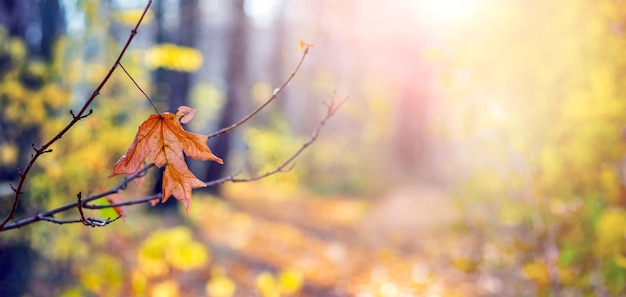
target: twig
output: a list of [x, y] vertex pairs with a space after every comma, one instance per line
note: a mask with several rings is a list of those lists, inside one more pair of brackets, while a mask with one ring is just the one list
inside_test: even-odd
[[[121, 58], [130, 43], [151, 3], [150, 0], [141, 18], [137, 24], [116, 62], [105, 78], [77, 115], [70, 111], [73, 118], [72, 122], [44, 146], [37, 148], [33, 145], [35, 152], [26, 170], [20, 172], [21, 179], [18, 188], [11, 187], [16, 193], [13, 209], [5, 220], [0, 226], [0, 232], [21, 227], [39, 221], [46, 221], [58, 224], [81, 223], [87, 226], [96, 227], [106, 226], [120, 218], [102, 220], [93, 218], [85, 218], [82, 208], [91, 209], [101, 209], [140, 204], [158, 200], [162, 197], [160, 193], [137, 199], [118, 203], [105, 204], [88, 204], [92, 201], [118, 192], [125, 189], [130, 181], [145, 175], [147, 171], [156, 166], [152, 164], [146, 165], [134, 174], [130, 175], [111, 189], [83, 199], [81, 193], [77, 193], [77, 201], [63, 205], [54, 209], [41, 213], [7, 224], [13, 218], [17, 204], [26, 175], [39, 155], [52, 151], [48, 147], [57, 140], [78, 121], [92, 113], [84, 114], [87, 107], [94, 99], [115, 69], [118, 64], [146, 97], [150, 100], [120, 63]], [[240, 172], [223, 178], [207, 182], [206, 186], [213, 186], [227, 182], [245, 182], [258, 180], [277, 173], [288, 171], [294, 160], [317, 139], [320, 132], [326, 123], [345, 102], [348, 98], [336, 103], [334, 99], [329, 103], [325, 103], [327, 108], [326, 113], [308, 140], [289, 158], [273, 170], [248, 178], [237, 178]], [[295, 76], [302, 64], [308, 52], [308, 44], [301, 58], [294, 70], [284, 83], [280, 86], [268, 100], [243, 119], [208, 136], [210, 138], [226, 134], [244, 123], [254, 116], [275, 99]], [[60, 220], [54, 218], [55, 214], [77, 207], [80, 214], [80, 219]]]
[[[214, 186], [228, 182], [247, 182], [259, 180], [275, 174], [288, 171], [285, 168], [293, 163], [294, 160], [314, 142], [315, 142], [318, 137], [320, 132], [327, 122], [348, 99], [349, 98], [345, 98], [338, 102], [331, 100], [331, 102], [326, 104], [327, 108], [325, 116], [320, 121], [317, 127], [306, 142], [302, 144], [300, 148], [286, 160], [273, 170], [266, 172], [262, 174], [247, 178], [238, 178], [236, 177], [240, 172], [234, 174], [226, 177], [211, 181], [206, 183], [207, 186]], [[95, 209], [100, 209], [141, 204], [149, 202], [162, 197], [161, 193], [137, 199], [113, 204], [99, 204], [91, 205], [87, 204], [83, 205], [84, 208]]]
[[272, 175], [291, 170], [285, 170], [289, 165], [318, 138], [320, 132], [327, 122], [348, 99], [347, 97], [336, 103], [333, 98], [330, 103], [326, 104], [327, 108], [325, 116], [319, 123], [317, 127], [311, 135], [308, 141], [302, 144], [300, 148], [279, 166], [272, 170], [259, 175], [247, 178], [236, 178], [237, 174], [231, 175], [227, 177], [213, 181], [207, 182], [207, 186], [213, 186], [227, 182], [247, 182], [259, 180]]
[[226, 134], [243, 124], [253, 117], [264, 108], [280, 95], [285, 88], [294, 77], [299, 70], [305, 59], [309, 51], [308, 46], [307, 44], [299, 61], [294, 69], [287, 79], [276, 89], [274, 91], [271, 97], [258, 107], [249, 114], [236, 123], [228, 127], [223, 128], [213, 133], [208, 135], [208, 139], [209, 139]]
[[[90, 202], [125, 189], [130, 182], [135, 179], [144, 176], [149, 169], [156, 166], [153, 164], [148, 164], [132, 175], [127, 176], [126, 178], [115, 186], [108, 190], [88, 197], [30, 217], [9, 224], [0, 230], [0, 232], [21, 227], [39, 221], [46, 221], [58, 224], [77, 223], [82, 223], [91, 226], [104, 226], [118, 219], [108, 220], [101, 220], [90, 218], [83, 218], [82, 209], [101, 209], [142, 204], [147, 203], [156, 199], [161, 200], [162, 194], [160, 193], [136, 199], [118, 203], [106, 204], [88, 204]], [[246, 182], [255, 181], [279, 173], [287, 171], [287, 167], [291, 165], [295, 159], [313, 143], [317, 140], [319, 134], [327, 122], [348, 99], [348, 97], [338, 102], [332, 99], [330, 103], [325, 103], [327, 108], [325, 116], [320, 121], [317, 127], [306, 142], [302, 144], [300, 148], [286, 160], [273, 170], [252, 177], [244, 178], [237, 178], [240, 172], [234, 174], [223, 178], [207, 182], [206, 186], [214, 186], [228, 182]], [[81, 213], [81, 218], [72, 220], [58, 220], [54, 218], [55, 214], [65, 211], [77, 207]]]
[[[80, 222], [85, 226], [94, 227], [100, 227], [104, 226], [113, 221], [117, 220], [120, 216], [113, 220], [108, 219], [104, 220], [97, 219], [91, 218], [85, 218], [83, 210], [83, 202], [81, 201], [82, 195], [81, 191], [77, 195], [77, 207], [80, 214], [80, 219], [77, 221]], [[74, 223], [78, 220], [68, 220], [70, 221], [66, 221], [63, 223]]]
[[86, 218], [84, 222], [82, 219], [59, 220], [52, 217], [45, 216], [41, 215], [37, 215], [39, 216], [39, 220], [46, 221], [57, 224], [83, 223], [84, 224], [91, 227], [102, 227], [107, 225], [119, 219], [122, 216], [119, 216], [114, 219], [107, 218], [106, 220], [97, 219], [93, 218]]
[[161, 200], [162, 195], [163, 194], [160, 193], [134, 200], [131, 200], [123, 202], [118, 203], [106, 204], [95, 204], [91, 205], [87, 204], [84, 205], [84, 208], [93, 209], [103, 209], [115, 207], [126, 206], [146, 203], [152, 201], [156, 199]]
[[[7, 224], [4, 227], [0, 228], [0, 232], [18, 228], [43, 220], [50, 221], [49, 217], [54, 219], [54, 215], [78, 207], [78, 201], [75, 201], [50, 210]], [[98, 194], [92, 195], [84, 199], [81, 199], [83, 208], [88, 208], [87, 203], [92, 201], [118, 192], [125, 189], [132, 180], [145, 176], [146, 172], [150, 169], [154, 167], [154, 164], [148, 164], [134, 174], [128, 176], [115, 186], [108, 190]], [[79, 220], [74, 222], [81, 222], [80, 218]], [[113, 205], [109, 206], [113, 208]], [[70, 223], [69, 221], [64, 223]]]
[[81, 197], [82, 199], [82, 194], [80, 191], [77, 195], [77, 207], [80, 214], [81, 220], [81, 221], [84, 225], [88, 225], [86, 218], [85, 220], [84, 214], [82, 208], [82, 204]]
[[14, 197], [10, 212], [0, 224], [0, 230], [4, 230], [5, 225], [14, 218], [20, 199], [23, 193], [22, 191], [28, 174], [35, 163], [41, 155], [46, 153], [51, 152], [50, 146], [60, 139], [79, 121], [92, 113], [91, 108], [87, 114], [86, 113], [88, 108], [112, 75], [125, 53], [134, 37], [137, 33], [139, 27], [153, 0], [149, 0], [141, 16], [136, 25], [132, 30], [126, 43], [122, 49], [115, 62], [100, 84], [98, 85], [77, 114], [75, 114], [71, 110], [72, 120], [50, 140], [39, 148], [36, 148], [33, 143], [33, 148], [35, 151], [23, 172], [20, 172], [20, 179], [16, 188], [14, 188]]

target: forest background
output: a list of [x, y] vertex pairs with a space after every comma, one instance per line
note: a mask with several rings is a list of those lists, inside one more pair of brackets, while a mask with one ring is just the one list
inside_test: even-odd
[[[187, 130], [207, 134], [236, 121], [268, 97], [289, 75], [299, 58], [298, 39], [314, 44], [302, 68], [277, 102], [236, 132], [208, 143], [214, 153], [225, 160], [224, 167], [195, 161], [189, 166], [203, 181], [238, 172], [250, 176], [276, 167], [310, 137], [332, 96], [350, 97], [312, 146], [298, 158], [292, 170], [257, 182], [232, 184], [197, 192], [188, 216], [173, 199], [164, 205], [127, 207], [125, 218], [102, 228], [89, 228], [80, 224], [56, 225], [44, 222], [0, 233], [0, 290], [12, 296], [404, 296], [616, 296], [626, 294], [626, 198], [624, 173], [626, 92], [626, 6], [622, 1], [591, 1], [399, 0], [389, 1], [156, 0], [122, 63], [162, 111], [186, 104], [198, 110]], [[8, 213], [19, 170], [31, 158], [32, 146], [49, 139], [72, 118], [68, 111], [81, 106], [106, 73], [145, 6], [145, 1], [7, 0], [0, 4], [0, 211]], [[153, 110], [141, 93], [122, 71], [116, 71], [92, 106], [94, 113], [79, 123], [38, 162], [27, 184], [17, 217], [40, 212], [75, 200], [76, 192], [91, 193], [109, 188], [120, 180], [106, 178], [132, 140], [138, 126]], [[151, 174], [142, 185], [131, 185], [121, 196], [126, 200], [161, 188]], [[94, 217], [115, 217], [110, 209], [93, 213]]]

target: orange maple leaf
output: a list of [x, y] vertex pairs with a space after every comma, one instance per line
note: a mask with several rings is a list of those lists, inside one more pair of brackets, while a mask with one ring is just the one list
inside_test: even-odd
[[[108, 195], [104, 198], [111, 204], [115, 204], [123, 202], [123, 200], [120, 194], [118, 193], [113, 193]], [[114, 211], [121, 217], [126, 217], [126, 212], [123, 206], [116, 206], [112, 208], [114, 209]]]
[[147, 157], [159, 168], [165, 165], [162, 182], [162, 202], [167, 201], [171, 195], [182, 201], [188, 214], [192, 196], [192, 187], [206, 187], [206, 183], [200, 180], [188, 169], [183, 153], [189, 157], [201, 160], [211, 160], [223, 165], [223, 160], [215, 156], [206, 144], [208, 136], [191, 133], [184, 130], [181, 124], [189, 122], [193, 116], [195, 110], [186, 106], [180, 106], [176, 114], [169, 113], [153, 114], [144, 122], [140, 126], [134, 140], [126, 153], [115, 163], [113, 171], [109, 176], [109, 178], [119, 174], [133, 174], [138, 171]]

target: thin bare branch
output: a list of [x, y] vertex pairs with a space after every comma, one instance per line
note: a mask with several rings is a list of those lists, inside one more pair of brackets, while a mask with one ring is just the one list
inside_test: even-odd
[[[78, 201], [74, 201], [74, 202], [66, 204], [56, 208], [28, 217], [22, 219], [5, 225], [4, 227], [0, 228], [0, 232], [21, 227], [27, 225], [43, 220], [50, 221], [48, 218], [53, 218], [55, 214], [67, 211], [78, 207], [79, 203]], [[91, 195], [84, 199], [81, 199], [82, 208], [90, 208], [86, 204], [92, 201], [118, 192], [125, 189], [130, 182], [145, 175], [148, 170], [154, 167], [154, 163], [146, 165], [134, 174], [128, 176], [115, 186], [108, 190], [94, 195]], [[113, 205], [109, 206], [113, 208]]]
[[42, 220], [58, 224], [81, 223], [86, 226], [92, 227], [102, 227], [107, 225], [110, 223], [115, 221], [122, 216], [119, 216], [112, 220], [109, 218], [105, 219], [105, 220], [93, 218], [85, 218], [83, 210], [83, 202], [81, 201], [82, 195], [81, 191], [77, 195], [77, 207], [80, 215], [80, 219], [60, 220], [56, 219], [52, 216], [45, 216], [41, 214], [37, 216]]
[[[137, 31], [139, 26], [151, 4], [150, 0], [145, 9], [142, 16], [133, 30], [127, 42], [109, 72], [78, 113], [70, 110], [72, 121], [53, 138], [49, 142], [38, 148], [33, 144], [34, 153], [25, 170], [19, 172], [21, 178], [17, 188], [11, 186], [15, 193], [14, 202], [10, 213], [0, 226], [0, 232], [21, 227], [39, 221], [46, 221], [58, 224], [81, 223], [87, 226], [96, 227], [106, 226], [120, 217], [105, 220], [92, 218], [86, 218], [83, 209], [101, 209], [141, 204], [161, 200], [162, 194], [160, 193], [137, 199], [118, 203], [102, 204], [89, 204], [95, 200], [113, 194], [125, 189], [130, 182], [145, 175], [147, 171], [154, 167], [154, 164], [148, 164], [134, 174], [128, 176], [115, 186], [108, 190], [82, 199], [82, 193], [77, 193], [77, 201], [13, 222], [7, 223], [13, 219], [27, 174], [39, 156], [52, 151], [49, 147], [66, 133], [75, 123], [91, 114], [92, 110], [85, 114], [87, 108], [99, 93], [118, 65], [122, 69], [156, 109], [153, 103], [122, 65], [120, 61]], [[335, 102], [333, 95], [333, 100], [326, 104], [327, 108], [326, 113], [308, 140], [292, 155], [275, 169], [256, 176], [245, 178], [237, 178], [240, 171], [230, 176], [215, 180], [206, 183], [207, 186], [213, 186], [227, 182], [247, 182], [261, 179], [277, 173], [289, 171], [294, 166], [293, 161], [317, 139], [320, 132], [330, 117], [332, 117], [345, 101]], [[246, 122], [257, 114], [280, 95], [284, 89], [295, 76], [299, 70], [308, 52], [309, 45], [306, 45], [302, 56], [294, 70], [281, 86], [277, 88], [269, 99], [256, 109], [236, 123], [220, 130], [208, 136], [210, 138], [226, 134]], [[55, 218], [55, 214], [67, 211], [76, 207], [80, 215], [79, 219], [60, 220]]]
[[317, 127], [306, 142], [302, 144], [300, 148], [281, 164], [274, 169], [266, 172], [262, 174], [247, 178], [237, 178], [238, 173], [227, 177], [213, 181], [207, 182], [207, 186], [213, 186], [227, 182], [247, 182], [259, 180], [275, 174], [292, 170], [288, 168], [298, 156], [310, 146], [318, 137], [320, 132], [327, 122], [348, 99], [347, 97], [337, 103], [334, 99], [329, 103], [325, 104], [327, 107], [326, 114], [319, 123]]
[[134, 200], [125, 201], [125, 202], [106, 204], [95, 204], [91, 205], [87, 204], [84, 205], [84, 208], [93, 209], [101, 209], [133, 205], [147, 203], [156, 200], [160, 201], [162, 197], [162, 193], [158, 193], [153, 195]]
[[302, 55], [299, 61], [294, 69], [288, 78], [276, 89], [274, 91], [271, 97], [268, 99], [261, 105], [239, 121], [235, 123], [228, 127], [223, 128], [207, 136], [209, 139], [226, 134], [243, 124], [249, 120], [262, 110], [279, 96], [283, 91], [289, 83], [296, 75], [303, 63], [309, 51], [307, 46], [304, 50]]
[[77, 206], [81, 219], [82, 223], [86, 225], [88, 224], [86, 218], [85, 220], [84, 214], [82, 208], [82, 204], [81, 197], [82, 199], [82, 194], [80, 191], [77, 195]]
[[[145, 175], [147, 171], [156, 166], [153, 164], [148, 164], [132, 175], [128, 176], [115, 186], [108, 190], [88, 197], [84, 199], [78, 195], [78, 201], [64, 205], [60, 207], [8, 224], [1, 229], [0, 232], [21, 227], [39, 221], [46, 221], [58, 224], [79, 223], [94, 227], [99, 226], [104, 226], [118, 219], [108, 220], [102, 220], [91, 218], [85, 218], [81, 209], [101, 209], [142, 204], [157, 200], [161, 200], [162, 194], [160, 193], [136, 199], [118, 203], [104, 204], [88, 204], [90, 202], [125, 189], [130, 182]], [[320, 121], [317, 127], [306, 142], [287, 159], [273, 170], [252, 177], [244, 178], [237, 178], [240, 172], [234, 174], [223, 178], [207, 182], [206, 186], [214, 186], [228, 182], [249, 182], [259, 180], [278, 173], [289, 171], [293, 165], [293, 161], [313, 143], [316, 141], [321, 131], [327, 122], [346, 101], [348, 97], [338, 102], [333, 99], [330, 103], [325, 103], [326, 109], [325, 115]], [[55, 214], [77, 207], [81, 215], [81, 219], [65, 220], [58, 220], [54, 218]]]
[[[289, 166], [293, 166], [293, 161], [313, 143], [317, 140], [321, 131], [327, 122], [348, 99], [349, 98], [345, 98], [337, 103], [334, 99], [329, 103], [324, 103], [327, 107], [325, 115], [319, 123], [317, 127], [306, 142], [302, 144], [300, 148], [286, 160], [273, 170], [252, 177], [244, 178], [236, 178], [240, 173], [240, 171], [229, 176], [205, 183], [208, 187], [217, 185], [228, 182], [249, 182], [262, 179], [278, 173], [286, 172], [290, 170]], [[159, 193], [153, 195], [133, 200], [112, 204], [99, 204], [91, 205], [87, 204], [83, 205], [84, 208], [95, 209], [101, 209], [108, 208], [141, 204], [150, 202], [156, 199], [161, 199], [162, 195], [163, 194]]]
[[78, 121], [91, 114], [92, 110], [87, 113], [87, 110], [96, 97], [112, 75], [125, 53], [137, 32], [153, 0], [149, 0], [141, 16], [136, 25], [132, 30], [127, 41], [109, 71], [99, 85], [94, 90], [91, 95], [86, 101], [80, 110], [76, 115], [71, 111], [72, 117], [71, 121], [52, 138], [38, 149], [33, 145], [35, 151], [27, 165], [20, 175], [20, 179], [16, 188], [14, 197], [11, 209], [5, 219], [0, 224], [0, 230], [5, 230], [5, 225], [14, 218], [21, 197], [23, 193], [22, 190], [25, 184], [28, 174], [40, 156], [44, 154], [52, 151], [49, 147], [64, 136]]
[[[83, 210], [83, 202], [81, 201], [82, 195], [80, 191], [77, 195], [77, 206], [80, 216], [80, 220], [79, 220], [83, 225], [91, 227], [103, 226], [107, 225], [110, 221], [109, 219], [105, 220], [96, 219], [92, 218], [85, 218]], [[73, 220], [69, 221], [68, 222], [68, 223], [73, 222], [75, 221]]]
[[53, 217], [43, 216], [39, 216], [39, 220], [53, 223], [57, 224], [61, 224], [82, 223], [87, 226], [94, 227], [103, 227], [119, 219], [122, 216], [119, 216], [114, 219], [107, 218], [105, 220], [93, 218], [87, 218], [83, 220], [83, 218], [79, 219], [58, 220]]

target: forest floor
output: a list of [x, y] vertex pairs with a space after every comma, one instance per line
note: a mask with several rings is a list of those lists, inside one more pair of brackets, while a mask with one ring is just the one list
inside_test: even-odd
[[[52, 292], [59, 296], [263, 296], [343, 297], [452, 296], [533, 296], [534, 289], [531, 283], [520, 274], [521, 268], [515, 265], [516, 250], [506, 241], [508, 237], [498, 232], [496, 241], [477, 231], [481, 228], [467, 227], [467, 209], [441, 187], [425, 184], [400, 187], [374, 197], [319, 195], [299, 190], [274, 189], [266, 184], [256, 182], [226, 186], [221, 198], [200, 192], [195, 193], [190, 215], [145, 215], [144, 210], [136, 210], [124, 220], [107, 228], [88, 228], [77, 224], [64, 229], [53, 226], [46, 229], [79, 234], [45, 249], [48, 258], [57, 260], [40, 264], [38, 276], [30, 283], [31, 296], [45, 296]], [[172, 234], [191, 237], [183, 246], [177, 246]], [[172, 259], [183, 260], [190, 268], [172, 264]], [[208, 253], [208, 261], [198, 260], [198, 253]], [[65, 258], [54, 255], [67, 250]], [[211, 284], [220, 294], [209, 292]], [[197, 249], [189, 248], [192, 241]]]
[[204, 241], [212, 246], [217, 263], [228, 270], [242, 272], [231, 274], [238, 285], [238, 296], [249, 295], [255, 286], [251, 273], [262, 270], [279, 272], [284, 270], [297, 271], [302, 274], [305, 282], [298, 296], [481, 296], [494, 285], [491, 280], [473, 272], [471, 260], [467, 256], [472, 242], [449, 234], [458, 218], [451, 198], [442, 190], [426, 185], [411, 186], [395, 190], [381, 197], [367, 200], [350, 197], [319, 197], [273, 191], [251, 183], [245, 186], [238, 185], [227, 191], [225, 200], [212, 199], [209, 204], [194, 205], [202, 215], [197, 222]]

